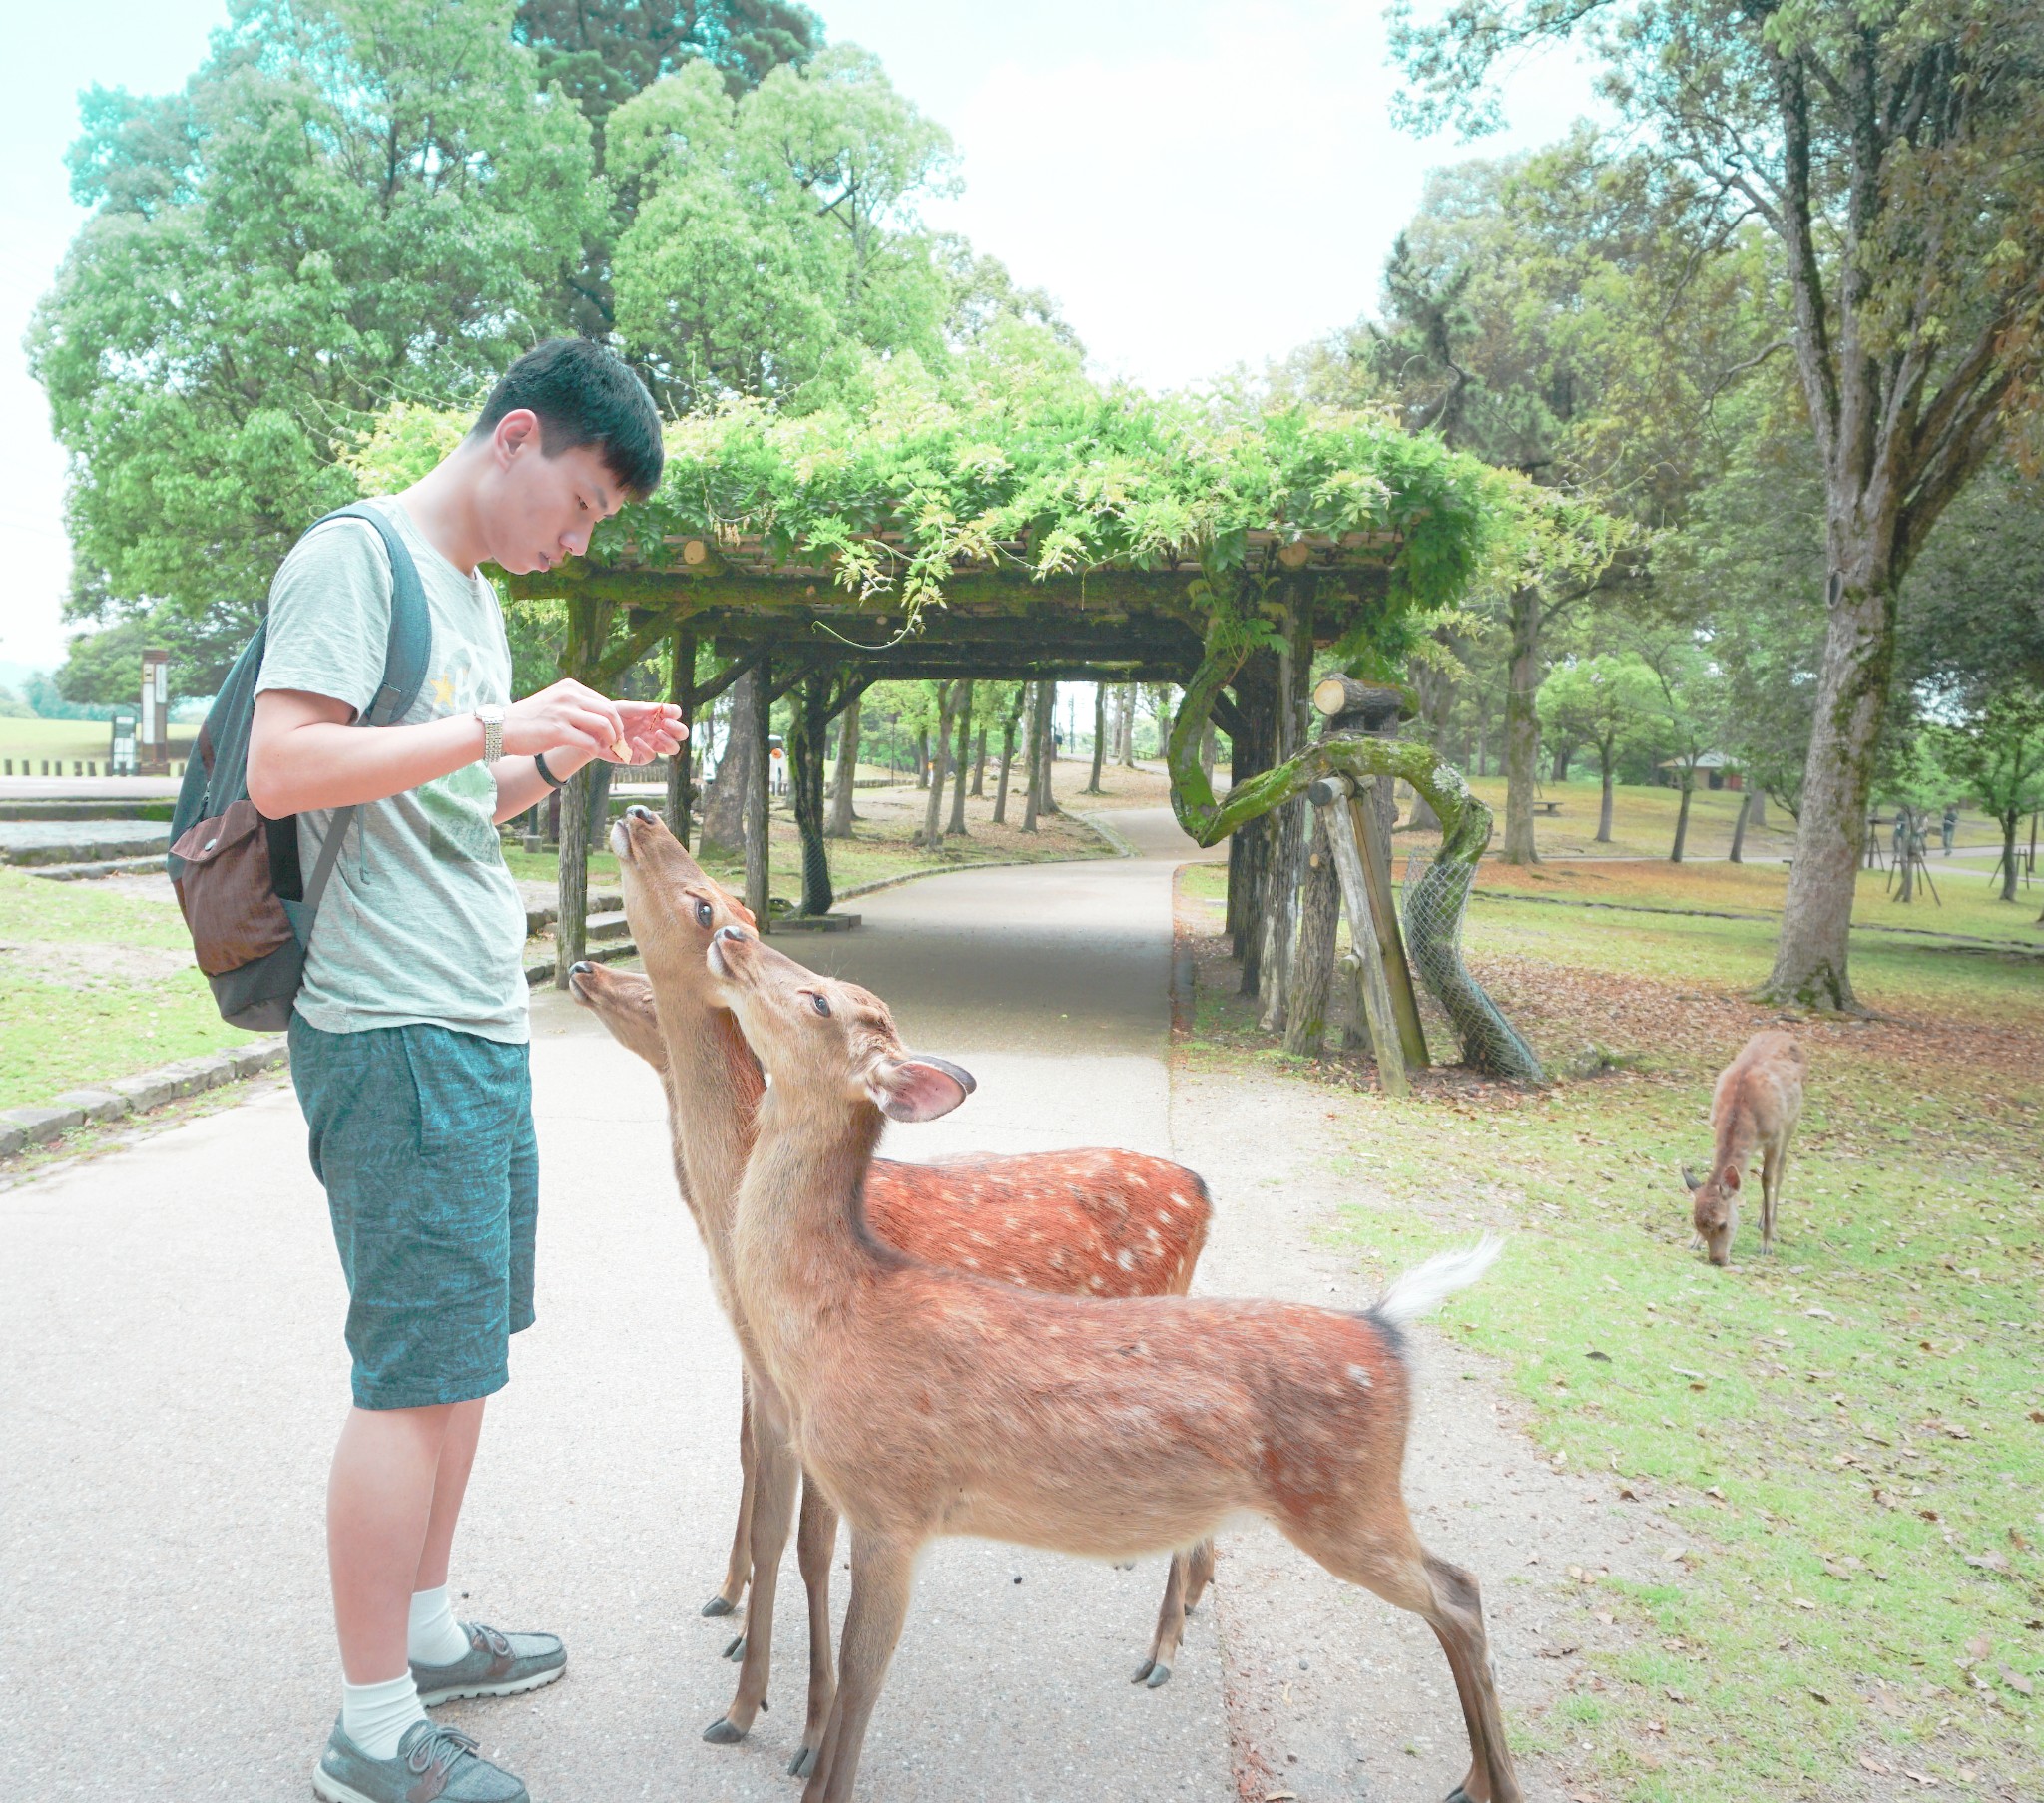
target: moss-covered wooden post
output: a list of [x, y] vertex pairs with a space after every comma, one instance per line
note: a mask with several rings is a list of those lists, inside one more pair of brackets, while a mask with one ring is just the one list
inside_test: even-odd
[[[567, 988], [569, 967], [585, 955], [590, 837], [591, 766], [586, 765], [564, 784], [561, 809], [557, 896], [555, 987]], [[571, 596], [568, 601], [568, 625], [563, 660], [564, 675], [595, 685], [601, 676], [601, 662], [613, 612], [610, 604], [585, 596]]]
[[693, 768], [695, 757], [694, 728], [694, 673], [698, 640], [692, 627], [684, 627], [673, 636], [670, 677], [670, 701], [680, 709], [682, 722], [689, 734], [670, 761], [667, 788], [667, 816], [670, 828], [685, 847], [691, 844], [694, 793]]
[[772, 687], [770, 663], [763, 659], [754, 676], [752, 719], [746, 722], [733, 719], [734, 733], [743, 726], [752, 736], [752, 767], [748, 770], [744, 817], [746, 900], [763, 933], [770, 931], [769, 806], [770, 765], [769, 748]]

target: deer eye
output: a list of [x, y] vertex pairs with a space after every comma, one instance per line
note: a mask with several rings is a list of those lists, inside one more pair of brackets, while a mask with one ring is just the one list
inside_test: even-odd
[[695, 905], [695, 917], [699, 926], [706, 928], [712, 926], [714, 919], [713, 909], [707, 901], [698, 900]]
[[830, 1016], [831, 1012], [827, 999], [821, 993], [813, 993], [811, 997], [812, 1006], [818, 1015], [826, 1018]]

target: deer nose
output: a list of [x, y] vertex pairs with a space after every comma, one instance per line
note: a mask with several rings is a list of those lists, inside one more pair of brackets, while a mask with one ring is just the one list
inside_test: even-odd
[[650, 823], [655, 822], [656, 816], [646, 805], [634, 803], [625, 810], [628, 816]]
[[569, 971], [570, 976], [585, 976], [592, 973], [594, 967], [589, 961], [581, 960], [571, 964]]
[[736, 942], [743, 942], [749, 937], [742, 928], [729, 924], [719, 928], [714, 937], [714, 942], [728, 940]]

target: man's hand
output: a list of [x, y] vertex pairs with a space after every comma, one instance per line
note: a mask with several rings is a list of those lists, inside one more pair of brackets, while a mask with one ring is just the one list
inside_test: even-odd
[[573, 678], [565, 678], [511, 705], [506, 711], [503, 728], [503, 754], [527, 756], [569, 746], [589, 756], [608, 753], [626, 734], [621, 708], [639, 704], [614, 702]]
[[[636, 766], [675, 753], [688, 736], [688, 728], [682, 723], [680, 707], [669, 703], [618, 700], [609, 704], [621, 715], [622, 729], [615, 744], [605, 746], [602, 754], [614, 761]], [[620, 743], [627, 753], [622, 759], [615, 755]]]

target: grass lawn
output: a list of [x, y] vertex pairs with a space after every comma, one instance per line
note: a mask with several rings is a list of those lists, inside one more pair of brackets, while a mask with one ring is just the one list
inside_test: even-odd
[[[110, 753], [110, 724], [102, 721], [78, 721], [31, 718], [0, 718], [0, 759], [15, 759], [15, 774], [39, 774], [41, 759], [65, 760], [67, 771], [72, 761], [96, 761], [104, 772]], [[169, 729], [171, 758], [175, 762], [185, 761], [200, 726], [197, 722], [173, 723]]]
[[[1535, 842], [1543, 857], [1644, 857], [1665, 860], [1671, 850], [1680, 801], [1679, 791], [1666, 787], [1621, 785], [1615, 788], [1613, 838], [1607, 845], [1595, 842], [1600, 806], [1600, 784], [1593, 778], [1540, 784], [1539, 798], [1558, 802], [1561, 811], [1553, 818], [1535, 815]], [[1693, 795], [1686, 856], [1719, 860], [1727, 856], [1741, 803], [1739, 792], [1699, 788]], [[1794, 821], [1782, 807], [1769, 801], [1766, 827], [1749, 827], [1744, 849], [1747, 857], [1784, 857], [1793, 852]], [[1492, 849], [1502, 844], [1506, 784], [1501, 776], [1472, 778], [1469, 786], [1499, 817]], [[2000, 845], [1999, 828], [1975, 814], [1963, 813], [1954, 839], [1959, 846]], [[1413, 835], [1400, 835], [1398, 843], [1406, 843]]]
[[42, 1103], [65, 1091], [247, 1041], [249, 1036], [221, 1022], [205, 979], [193, 965], [189, 939], [175, 901], [149, 899], [96, 884], [56, 883], [0, 869], [0, 1109]]
[[[1692, 1253], [1678, 1161], [1707, 1162], [1710, 1083], [1747, 1035], [1780, 1019], [1745, 999], [1772, 959], [1771, 922], [1594, 912], [1479, 898], [1465, 938], [1471, 965], [1554, 1070], [1588, 1073], [1527, 1095], [1443, 1072], [1407, 1104], [1386, 1103], [1347, 1059], [1299, 1065], [1269, 1049], [1233, 988], [1223, 940], [1202, 939], [1198, 1058], [1288, 1066], [1341, 1099], [1330, 1153], [1360, 1193], [1324, 1230], [1373, 1272], [1388, 1273], [1492, 1220], [1511, 1223], [1510, 1250], [1492, 1277], [1449, 1307], [1445, 1328], [1501, 1361], [1549, 1458], [1615, 1475], [1622, 1508], [1666, 1513], [1685, 1549], [1658, 1582], [1629, 1585], [1590, 1568], [1580, 1581], [1596, 1608], [1634, 1629], [1629, 1652], [1591, 1655], [1553, 1717], [1532, 1732], [1590, 1743], [1604, 1803], [1885, 1796], [1937, 1787], [2014, 1799], [2044, 1796], [2044, 991], [2036, 963], [1868, 934], [1854, 936], [1854, 980], [1879, 1020], [1792, 1022], [1810, 1055], [1809, 1095], [1785, 1186], [1779, 1257], [1761, 1258], [1755, 1221], [1743, 1221], [1734, 1266], [1716, 1271]], [[1711, 867], [1658, 875], [1656, 892], [1715, 894]], [[1218, 896], [1221, 872], [1193, 870], [1187, 892]]]
[[[1558, 862], [1516, 867], [1492, 860], [1482, 866], [1477, 886], [1488, 894], [1507, 891], [1623, 907], [1720, 910], [1780, 916], [1788, 875], [1784, 866], [1717, 863], [1670, 865], [1666, 861]], [[2014, 903], [1999, 900], [1999, 882], [1989, 884], [1987, 865], [1978, 860], [1945, 860], [1933, 856], [1930, 869], [1936, 900], [1919, 887], [1915, 899], [1904, 905], [1882, 870], [1860, 872], [1853, 916], [1855, 925], [1903, 932], [1985, 938], [2044, 950], [2044, 880], [2018, 891]]]

